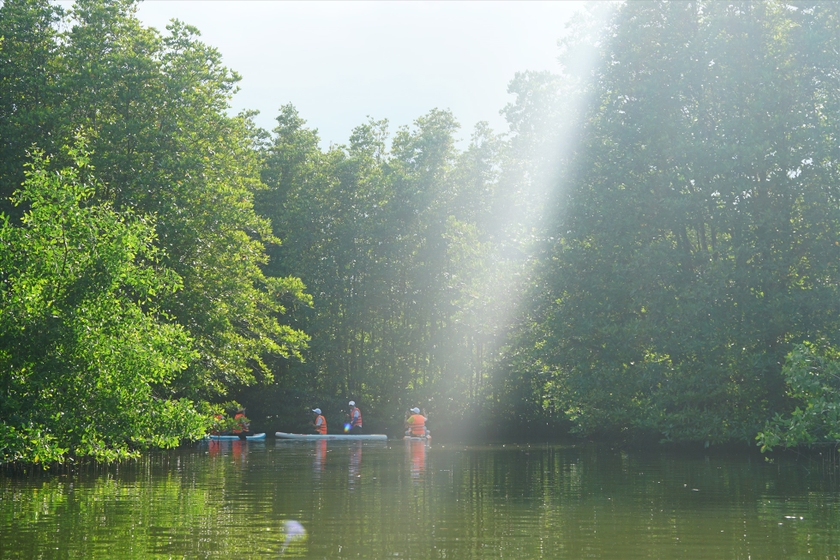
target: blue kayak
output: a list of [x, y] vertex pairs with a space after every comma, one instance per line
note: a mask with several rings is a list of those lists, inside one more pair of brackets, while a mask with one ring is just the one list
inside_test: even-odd
[[[239, 435], [216, 435], [212, 434], [207, 436], [208, 439], [213, 440], [239, 440], [241, 439]], [[263, 433], [258, 433], [251, 435], [247, 435], [245, 439], [248, 440], [265, 440], [267, 434]]]

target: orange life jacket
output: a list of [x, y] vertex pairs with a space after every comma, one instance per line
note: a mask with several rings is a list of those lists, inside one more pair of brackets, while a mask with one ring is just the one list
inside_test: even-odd
[[361, 411], [357, 407], [353, 407], [350, 412], [350, 420], [351, 428], [355, 426], [362, 427], [362, 418]]
[[[325, 419], [323, 415], [318, 415], [315, 420], [315, 428], [316, 432], [323, 435], [327, 435], [327, 424]], [[319, 419], [321, 420], [320, 425], [319, 424]]]
[[411, 436], [426, 436], [425, 427], [425, 417], [419, 414], [413, 414], [407, 421], [409, 425], [410, 433]]

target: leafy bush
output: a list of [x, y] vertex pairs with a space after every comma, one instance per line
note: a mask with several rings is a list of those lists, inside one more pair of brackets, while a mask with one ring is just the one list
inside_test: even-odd
[[134, 456], [139, 448], [176, 446], [183, 438], [199, 438], [207, 428], [207, 417], [197, 411], [192, 401], [172, 398], [171, 382], [196, 356], [185, 330], [157, 308], [157, 299], [180, 288], [180, 277], [159, 265], [152, 218], [127, 212], [117, 213], [109, 205], [89, 202], [97, 186], [83, 141], [66, 150], [74, 165], [53, 172], [46, 156], [36, 151], [27, 170], [25, 183], [12, 200], [17, 205], [27, 207], [20, 225], [12, 225], [4, 215], [0, 219], [0, 407], [0, 462], [49, 463], [76, 456], [110, 460]]
[[797, 405], [789, 415], [776, 414], [756, 438], [763, 451], [769, 451], [778, 446], [789, 447], [840, 443], [840, 350], [822, 342], [816, 344], [806, 343], [798, 345], [788, 354], [782, 372], [788, 387], [787, 394]]

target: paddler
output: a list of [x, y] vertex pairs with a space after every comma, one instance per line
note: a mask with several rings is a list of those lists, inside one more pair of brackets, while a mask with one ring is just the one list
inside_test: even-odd
[[316, 434], [327, 435], [327, 424], [325, 419], [320, 408], [316, 408], [311, 410], [314, 414], [314, 418], [311, 424]]
[[234, 418], [235, 426], [232, 431], [234, 435], [238, 435], [242, 439], [246, 439], [247, 432], [249, 431], [249, 422], [245, 414], [245, 407], [239, 407]]
[[426, 427], [426, 420], [425, 416], [421, 415], [421, 412], [419, 408], [415, 407], [410, 410], [411, 415], [406, 418], [405, 423], [406, 430], [404, 435], [414, 437], [429, 437], [430, 435]]
[[353, 400], [349, 401], [350, 411], [348, 415], [349, 419], [349, 430], [348, 430], [350, 434], [363, 434], [362, 423], [362, 417], [360, 409], [356, 405]]

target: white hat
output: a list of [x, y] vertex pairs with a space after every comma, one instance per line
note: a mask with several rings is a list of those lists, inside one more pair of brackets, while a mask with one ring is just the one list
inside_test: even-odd
[[355, 402], [351, 400], [350, 402], [349, 400], [349, 406], [355, 406]]
[[312, 409], [312, 412], [316, 414], [321, 414], [321, 409], [319, 408], [314, 408], [316, 409]]
[[420, 409], [416, 407], [414, 409], [413, 407], [410, 411], [415, 414], [419, 414], [420, 413]]

